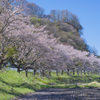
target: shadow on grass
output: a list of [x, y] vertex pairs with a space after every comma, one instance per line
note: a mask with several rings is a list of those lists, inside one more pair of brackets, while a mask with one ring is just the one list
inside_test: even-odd
[[5, 81], [3, 80], [5, 79], [0, 78], [0, 82], [4, 83], [6, 85], [11, 87], [11, 90], [9, 92], [6, 88], [4, 89], [0, 88], [1, 93], [2, 92], [6, 92], [4, 93], [10, 94], [15, 96], [22, 95], [22, 93], [16, 91], [14, 88], [25, 88], [36, 91], [37, 90], [35, 86], [35, 85], [28, 84], [27, 82], [22, 83], [18, 84], [19, 83], [9, 83]]
[[81, 88], [77, 85], [67, 86], [61, 86], [57, 85], [59, 86], [55, 85], [50, 85], [52, 86], [48, 85], [46, 85], [36, 84], [38, 85], [42, 88], [40, 89], [51, 88]]
[[14, 88], [12, 91], [12, 89], [9, 91], [5, 89], [1, 89], [0, 87], [0, 91], [3, 93], [4, 93], [16, 96], [22, 96], [22, 93], [20, 93], [14, 90]]
[[20, 83], [22, 84], [14, 83], [9, 83], [3, 80], [5, 79], [1, 78], [0, 77], [0, 81], [5, 84], [9, 86], [16, 87], [18, 87], [26, 85], [26, 83]]
[[71, 84], [84, 83], [82, 84], [86, 83], [90, 83], [94, 81], [98, 81], [96, 82], [100, 83], [100, 78], [97, 76], [98, 77], [94, 76], [96, 77], [88, 76], [78, 76], [66, 77], [67, 78], [63, 77], [57, 76], [59, 77], [57, 77], [51, 78], [57, 82], [55, 83], [62, 84]]

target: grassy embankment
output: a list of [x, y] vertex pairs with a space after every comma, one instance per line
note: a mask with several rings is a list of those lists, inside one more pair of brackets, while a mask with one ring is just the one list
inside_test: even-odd
[[38, 72], [34, 77], [31, 72], [30, 74], [29, 72], [28, 77], [28, 78], [25, 77], [25, 73], [23, 72], [22, 72], [19, 74], [18, 72], [9, 70], [1, 70], [0, 73], [0, 100], [10, 100], [10, 99], [23, 94], [34, 92], [37, 90], [44, 88], [53, 87], [66, 88], [83, 87], [100, 87], [100, 76], [96, 75], [89, 75], [91, 76], [87, 75], [80, 76], [74, 75], [68, 76], [67, 73], [64, 73], [64, 75], [59, 74], [59, 76], [56, 76], [56, 73], [54, 72], [51, 73], [52, 77], [49, 78], [49, 79], [45, 77], [39, 77]]

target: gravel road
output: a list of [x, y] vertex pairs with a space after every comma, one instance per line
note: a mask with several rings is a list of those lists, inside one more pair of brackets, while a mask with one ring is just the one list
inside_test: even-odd
[[48, 89], [40, 90], [40, 91], [25, 95], [20, 98], [16, 99], [17, 100], [100, 100], [100, 88], [69, 88], [71, 89], [68, 88], [64, 89], [54, 88], [50, 88]]

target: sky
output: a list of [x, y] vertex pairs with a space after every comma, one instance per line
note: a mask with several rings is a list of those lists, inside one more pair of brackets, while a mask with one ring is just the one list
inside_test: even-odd
[[43, 8], [44, 8], [45, 12], [45, 14], [49, 14], [51, 10], [59, 10], [57, 9], [62, 10], [67, 10], [74, 14], [78, 16], [80, 23], [83, 27], [83, 33], [82, 38], [84, 38], [87, 44], [93, 48], [94, 48], [99, 52], [97, 52], [99, 56], [100, 54], [100, 0], [27, 0], [28, 2], [37, 4], [39, 6]]

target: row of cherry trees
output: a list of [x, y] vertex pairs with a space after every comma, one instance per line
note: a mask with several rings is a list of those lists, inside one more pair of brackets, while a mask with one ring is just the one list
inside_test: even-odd
[[38, 68], [44, 77], [45, 73], [44, 71], [47, 70], [49, 71], [49, 75], [51, 75], [51, 70], [56, 70], [58, 76], [58, 71], [62, 71], [62, 75], [64, 70], [68, 72], [67, 73], [69, 76], [69, 71], [73, 71], [73, 73], [74, 75], [76, 70], [77, 71], [78, 76], [80, 71], [82, 75], [82, 71], [87, 72], [92, 71], [90, 72], [95, 72], [99, 73], [100, 69], [100, 59], [96, 58], [97, 57], [88, 53], [90, 52], [75, 50], [72, 46], [68, 46], [61, 44], [57, 43], [58, 39], [55, 38], [51, 35], [47, 35], [48, 31], [46, 30], [45, 29], [46, 26], [40, 26], [39, 28], [35, 28], [30, 22], [30, 18], [29, 16], [25, 17], [23, 11], [24, 11], [24, 7], [22, 10], [22, 6], [16, 5], [18, 6], [11, 4], [15, 1], [13, 0], [1, 0], [0, 3], [0, 66], [7, 64], [9, 62], [14, 65], [17, 69], [17, 70], [20, 74], [20, 71], [25, 70], [27, 77], [28, 69], [34, 69], [34, 75], [35, 73]]

